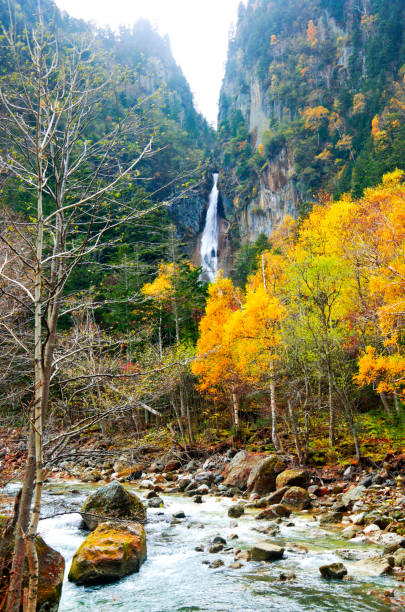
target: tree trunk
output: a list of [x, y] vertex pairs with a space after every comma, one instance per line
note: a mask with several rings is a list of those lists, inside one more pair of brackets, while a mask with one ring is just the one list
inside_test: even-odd
[[379, 395], [383, 405], [384, 409], [387, 414], [387, 415], [392, 416], [392, 412], [388, 403], [387, 398], [385, 392], [381, 392]]
[[276, 408], [275, 389], [275, 385], [273, 373], [274, 369], [273, 363], [271, 361], [270, 368], [270, 391], [271, 413], [271, 417], [272, 421], [271, 425], [272, 429], [272, 442], [276, 450], [280, 452], [281, 448], [277, 432]]
[[328, 373], [328, 391], [329, 413], [329, 443], [332, 448], [334, 445], [335, 419], [333, 402], [332, 391], [332, 385], [330, 373]]
[[303, 462], [302, 459], [302, 452], [298, 434], [296, 422], [290, 398], [286, 401], [288, 402], [288, 408], [291, 426], [293, 434], [299, 465], [301, 466]]
[[232, 395], [233, 415], [234, 426], [239, 429], [239, 411], [236, 393], [233, 390]]

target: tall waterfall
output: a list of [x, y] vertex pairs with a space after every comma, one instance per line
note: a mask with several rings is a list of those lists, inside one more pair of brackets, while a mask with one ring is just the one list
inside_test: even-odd
[[218, 212], [218, 187], [217, 189], [218, 174], [214, 172], [213, 177], [214, 183], [210, 194], [204, 230], [202, 234], [200, 247], [201, 263], [203, 274], [210, 282], [214, 281], [218, 270], [218, 245], [219, 235]]

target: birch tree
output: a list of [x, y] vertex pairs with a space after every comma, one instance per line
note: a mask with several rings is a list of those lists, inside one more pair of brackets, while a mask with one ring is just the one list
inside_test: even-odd
[[[18, 513], [11, 576], [6, 607], [10, 612], [20, 609], [23, 560], [28, 558], [29, 578], [27, 611], [35, 611], [38, 580], [38, 561], [34, 544], [40, 512], [43, 477], [43, 439], [49, 401], [50, 383], [55, 364], [55, 348], [65, 286], [73, 270], [99, 248], [113, 245], [122, 225], [135, 222], [152, 209], [135, 207], [131, 200], [131, 189], [135, 189], [141, 163], [152, 154], [153, 131], [146, 127], [138, 106], [105, 122], [100, 115], [106, 100], [113, 93], [115, 74], [107, 74], [95, 53], [95, 41], [81, 41], [75, 46], [61, 48], [56, 37], [47, 32], [41, 20], [35, 30], [18, 38], [12, 28], [3, 35], [15, 71], [0, 81], [0, 107], [2, 130], [0, 147], [2, 175], [8, 177], [8, 186], [23, 192], [29, 209], [27, 219], [12, 222], [12, 229], [20, 241], [14, 242], [7, 231], [1, 233], [0, 272], [1, 286], [15, 306], [24, 309], [29, 323], [30, 342], [26, 343], [16, 336], [13, 340], [33, 363], [32, 401], [29, 412], [28, 452]], [[14, 331], [9, 327], [7, 331], [11, 342]], [[97, 124], [97, 131], [89, 130]], [[26, 274], [19, 274], [22, 266]]]

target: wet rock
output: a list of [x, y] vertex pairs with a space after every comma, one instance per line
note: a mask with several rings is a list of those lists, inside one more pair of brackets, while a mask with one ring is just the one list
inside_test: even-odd
[[220, 559], [216, 559], [216, 560], [209, 564], [209, 567], [213, 569], [216, 569], [224, 565], [224, 562]]
[[214, 477], [213, 473], [208, 471], [203, 471], [205, 472], [201, 472], [194, 475], [194, 480], [199, 484], [205, 484], [210, 483], [213, 481]]
[[248, 490], [262, 495], [274, 491], [276, 487], [276, 480], [278, 476], [283, 470], [285, 466], [283, 462], [275, 455], [271, 455], [264, 458], [253, 467], [250, 473], [247, 483]]
[[205, 546], [201, 545], [194, 548], [196, 549], [193, 549], [197, 552], [204, 552], [204, 547]]
[[160, 508], [164, 507], [164, 503], [162, 499], [158, 497], [157, 497], [150, 499], [148, 502], [148, 507], [151, 508]]
[[276, 504], [280, 503], [284, 495], [288, 490], [290, 488], [287, 486], [283, 486], [285, 487], [280, 488], [267, 497], [267, 500], [268, 504]]
[[286, 542], [285, 546], [287, 551], [295, 552], [295, 553], [304, 555], [308, 553], [308, 548], [303, 545], [295, 543], [287, 542]]
[[379, 542], [384, 548], [385, 550], [385, 547], [391, 544], [397, 544], [399, 548], [400, 547], [401, 547], [405, 548], [405, 537], [402, 535], [394, 533], [386, 533], [381, 535], [379, 538]]
[[270, 542], [261, 542], [256, 544], [251, 550], [251, 559], [255, 561], [273, 561], [278, 560], [282, 558], [284, 553], [284, 548], [278, 545], [274, 544]]
[[212, 539], [211, 543], [214, 544], [221, 544], [226, 545], [226, 541], [223, 537], [219, 536], [216, 536]]
[[203, 499], [202, 499], [201, 495], [196, 495], [194, 499], [194, 503], [201, 504], [203, 503]]
[[291, 486], [305, 487], [308, 483], [308, 475], [307, 471], [303, 470], [292, 469], [288, 469], [283, 471], [277, 476], [276, 481], [276, 488], [280, 489], [286, 486]]
[[335, 552], [339, 557], [347, 561], [358, 561], [367, 558], [372, 557], [373, 553], [369, 551], [364, 550], [346, 549], [340, 549]]
[[158, 497], [158, 495], [155, 491], [151, 490], [147, 492], [145, 496], [145, 499], [150, 500], [150, 499]]
[[189, 477], [186, 476], [179, 479], [177, 485], [179, 489], [179, 491], [183, 492], [191, 483], [192, 481], [190, 477]]
[[224, 481], [224, 485], [231, 487], [237, 487], [240, 489], [246, 489], [248, 481], [251, 472], [254, 467], [263, 460], [263, 455], [261, 455], [242, 450], [234, 456], [229, 465], [228, 473]]
[[146, 536], [144, 528], [141, 524], [133, 523], [129, 525], [107, 522], [99, 525], [84, 541], [73, 557], [68, 579], [80, 585], [98, 584], [119, 579], [126, 575], [139, 571], [140, 566], [146, 557]]
[[335, 524], [341, 522], [343, 515], [341, 512], [329, 512], [325, 514], [320, 516], [319, 523], [320, 525]]
[[231, 569], [239, 569], [243, 567], [244, 565], [243, 563], [239, 562], [233, 562], [235, 563], [231, 563], [228, 567]]
[[227, 515], [232, 518], [238, 518], [244, 514], [244, 505], [240, 503], [229, 507]]
[[293, 572], [288, 572], [284, 571], [280, 573], [278, 577], [281, 582], [291, 581], [296, 579], [296, 574]]
[[348, 519], [355, 525], [363, 525], [365, 522], [365, 513], [363, 512], [360, 513], [348, 516]]
[[276, 517], [289, 517], [291, 513], [290, 509], [286, 505], [282, 504], [275, 504], [264, 510], [257, 515], [256, 519], [263, 520], [272, 519]]
[[164, 472], [169, 473], [167, 472], [172, 472], [180, 468], [181, 467], [181, 463], [177, 460], [169, 459], [165, 464], [163, 470]]
[[81, 515], [87, 527], [91, 530], [95, 529], [98, 524], [110, 519], [124, 519], [143, 523], [146, 522], [146, 509], [139, 498], [134, 494], [126, 490], [120, 483], [114, 481], [106, 485], [99, 488], [86, 499], [81, 509]]
[[229, 535], [229, 538], [230, 540], [239, 539], [239, 536], [237, 534], [233, 533]]
[[379, 527], [375, 524], [373, 523], [364, 528], [363, 533], [366, 535], [373, 535], [377, 534], [381, 531]]
[[181, 511], [174, 512], [172, 516], [175, 518], [179, 519], [183, 519], [186, 518], [185, 512], [181, 510]]
[[341, 580], [347, 574], [347, 570], [342, 563], [335, 563], [331, 564], [325, 565], [319, 568], [320, 574], [321, 572], [322, 577], [329, 579], [336, 579]]
[[222, 551], [224, 549], [224, 545], [221, 543], [215, 543], [210, 546], [208, 552], [214, 554], [215, 554]]
[[300, 511], [309, 508], [311, 505], [311, 501], [308, 492], [304, 489], [298, 486], [294, 486], [289, 488], [282, 498], [282, 504], [286, 506], [292, 510]]
[[269, 525], [261, 526], [254, 528], [257, 532], [265, 534], [271, 536], [277, 536], [280, 532], [280, 528], [275, 522], [271, 522]]
[[376, 577], [381, 576], [385, 574], [390, 573], [394, 561], [392, 557], [382, 557], [376, 556], [374, 557], [367, 558], [356, 562], [351, 566], [351, 570], [353, 574], [357, 573], [368, 576]]
[[262, 508], [266, 508], [269, 504], [266, 498], [262, 497], [258, 497], [260, 498], [255, 499], [249, 503], [244, 507], [249, 508], [255, 508], [257, 509]]
[[239, 560], [250, 561], [251, 559], [251, 551], [247, 550], [242, 550], [244, 551], [238, 550], [240, 551], [237, 551], [234, 558], [236, 559], [234, 560]]
[[150, 489], [154, 490], [153, 489], [155, 485], [154, 484], [151, 480], [145, 479], [141, 481], [139, 485], [141, 488]]

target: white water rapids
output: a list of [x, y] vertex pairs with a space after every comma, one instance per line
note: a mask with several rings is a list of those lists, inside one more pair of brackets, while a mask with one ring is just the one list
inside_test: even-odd
[[208, 206], [205, 225], [201, 238], [200, 250], [201, 264], [203, 271], [203, 276], [207, 278], [210, 282], [214, 281], [218, 271], [218, 245], [219, 235], [218, 212], [218, 196], [219, 194], [217, 184], [218, 178], [218, 174], [214, 172], [213, 177], [214, 183], [209, 198]]

